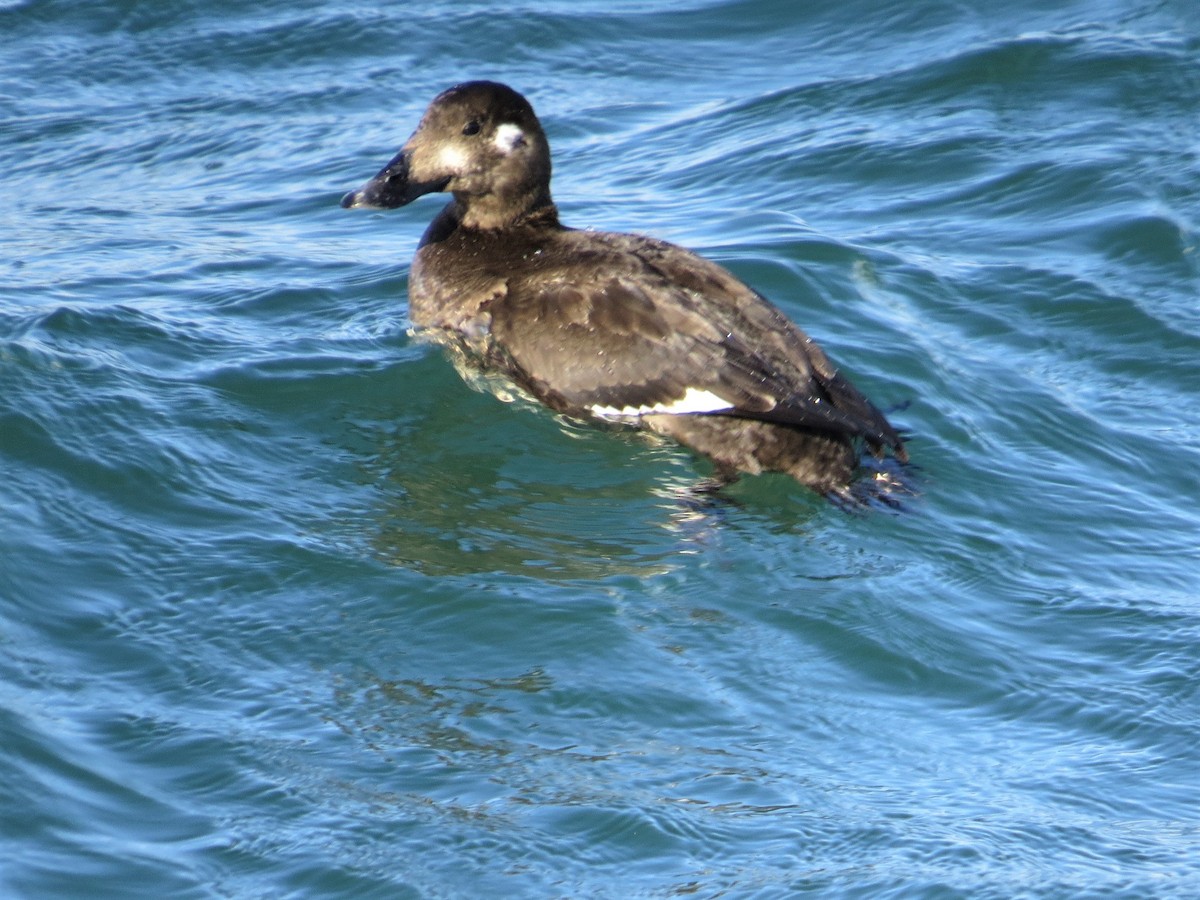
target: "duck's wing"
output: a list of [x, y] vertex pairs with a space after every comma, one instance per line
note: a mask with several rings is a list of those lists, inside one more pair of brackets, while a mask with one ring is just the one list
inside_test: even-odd
[[[772, 306], [722, 268], [678, 248], [654, 243], [651, 248], [667, 247], [683, 260], [638, 259], [631, 266], [628, 252], [610, 258], [602, 253], [591, 266], [577, 266], [568, 274], [541, 271], [529, 277], [511, 277], [489, 308], [495, 361], [545, 402], [565, 412], [618, 421], [653, 414], [716, 414], [747, 417], [797, 427], [831, 431], [865, 439], [873, 449], [892, 447], [899, 457], [904, 452], [900, 438], [879, 411], [834, 369], [820, 349]], [[665, 267], [693, 262], [683, 276]]]

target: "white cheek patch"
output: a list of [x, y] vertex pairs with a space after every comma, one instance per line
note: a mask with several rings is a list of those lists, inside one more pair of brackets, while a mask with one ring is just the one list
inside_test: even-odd
[[734, 406], [728, 401], [709, 391], [689, 387], [681, 398], [665, 403], [660, 402], [648, 406], [619, 408], [599, 405], [591, 407], [591, 412], [598, 417], [607, 418], [625, 418], [656, 414], [679, 415], [723, 412], [732, 410]]
[[466, 167], [467, 157], [461, 148], [451, 145], [447, 145], [440, 150], [439, 157], [439, 163], [441, 168], [449, 172], [462, 172]]
[[511, 123], [503, 123], [496, 128], [493, 142], [495, 147], [502, 153], [507, 155], [518, 147], [523, 146], [526, 142], [525, 134], [519, 126]]

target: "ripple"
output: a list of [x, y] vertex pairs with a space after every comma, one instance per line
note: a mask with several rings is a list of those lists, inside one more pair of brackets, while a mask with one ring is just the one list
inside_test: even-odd
[[[0, 3], [0, 30], [23, 50], [0, 62], [1, 158], [11, 190], [0, 221], [0, 752], [6, 807], [4, 889], [17, 895], [72, 896], [82, 875], [97, 893], [365, 896], [1042, 895], [1195, 893], [1196, 869], [1197, 423], [1195, 39], [1171, 4], [811, 6], [742, 0], [663, 10], [616, 4], [243, 5]], [[499, 77], [530, 93], [556, 146], [556, 194], [571, 224], [645, 231], [703, 249], [776, 301], [912, 433], [922, 497], [900, 516], [845, 515], [780, 478], [746, 479], [719, 502], [698, 502], [691, 488], [705, 467], [676, 447], [578, 425], [466, 387], [443, 356], [407, 337], [407, 264], [436, 201], [378, 216], [346, 216], [336, 199], [396, 148], [434, 92], [466, 77]]]

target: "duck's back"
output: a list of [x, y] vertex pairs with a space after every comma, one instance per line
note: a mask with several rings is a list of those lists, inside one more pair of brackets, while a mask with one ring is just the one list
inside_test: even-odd
[[900, 447], [899, 439], [881, 414], [835, 370], [821, 350], [781, 312], [723, 268], [675, 245], [634, 235], [562, 229], [553, 217], [492, 233], [454, 227], [452, 207], [430, 226], [414, 264], [410, 292], [414, 325], [449, 333], [491, 364], [501, 368], [546, 403], [569, 414], [639, 422], [679, 437], [680, 422], [654, 423], [666, 416], [756, 420], [777, 427], [830, 433], [841, 441], [862, 436], [873, 448]]

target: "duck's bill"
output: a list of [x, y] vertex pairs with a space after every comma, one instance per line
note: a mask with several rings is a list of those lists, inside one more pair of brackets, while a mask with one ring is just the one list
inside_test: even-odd
[[443, 190], [449, 182], [448, 178], [432, 182], [413, 181], [409, 174], [409, 155], [407, 151], [401, 151], [374, 177], [357, 190], [349, 192], [341, 199], [341, 206], [348, 209], [361, 208], [391, 209], [403, 206], [425, 194]]

